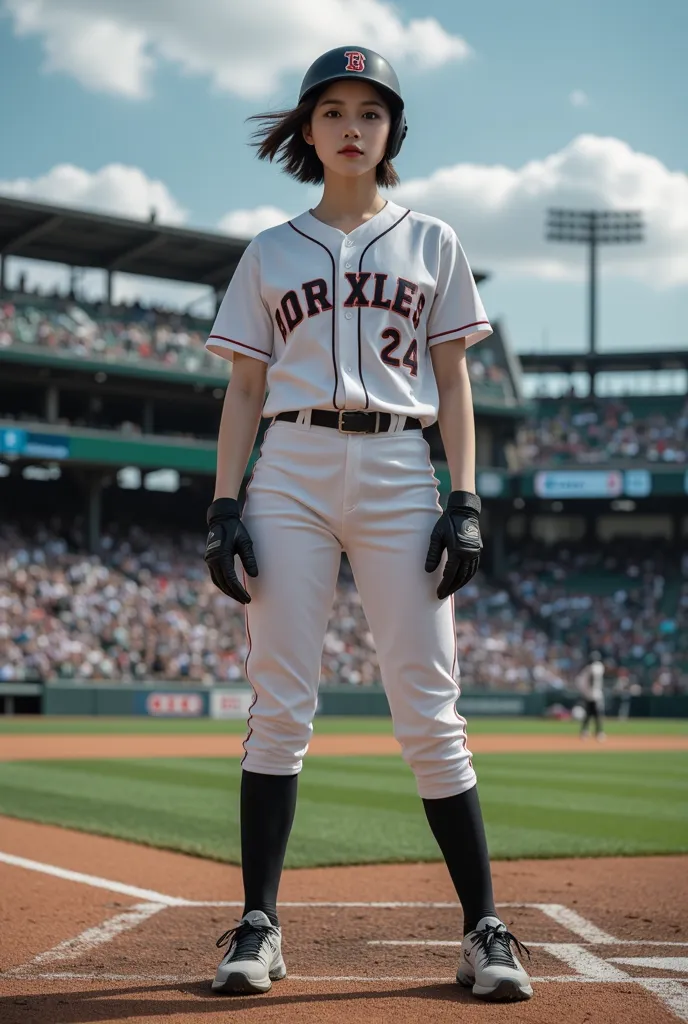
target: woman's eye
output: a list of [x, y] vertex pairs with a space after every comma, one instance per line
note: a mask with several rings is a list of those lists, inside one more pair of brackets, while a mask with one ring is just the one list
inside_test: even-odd
[[335, 116], [339, 117], [340, 116], [340, 112], [336, 110], [332, 109], [325, 113], [325, 117]]
[[374, 111], [369, 111], [364, 114], [364, 117], [371, 119], [376, 119], [378, 118], [378, 114]]

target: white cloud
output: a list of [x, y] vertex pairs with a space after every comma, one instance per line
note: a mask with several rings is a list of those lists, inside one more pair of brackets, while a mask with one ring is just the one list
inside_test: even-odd
[[106, 165], [94, 173], [70, 164], [55, 165], [46, 175], [35, 178], [19, 178], [11, 180], [0, 180], [0, 193], [21, 199], [42, 201], [146, 220], [154, 208], [158, 222], [177, 226], [186, 220], [186, 211], [180, 206], [162, 181], [148, 178], [142, 170], [136, 167], [114, 164]]
[[589, 106], [589, 99], [586, 93], [582, 90], [577, 89], [571, 92], [569, 96], [569, 100], [572, 106], [577, 107]]
[[231, 236], [238, 238], [251, 238], [260, 232], [290, 219], [290, 215], [282, 210], [272, 206], [262, 206], [252, 209], [241, 209], [229, 212], [220, 221], [218, 225], [219, 230]]
[[[636, 151], [621, 140], [582, 134], [558, 152], [515, 169], [500, 165], [459, 164], [439, 169], [428, 177], [410, 180], [388, 194], [396, 202], [443, 219], [456, 228], [473, 266], [505, 274], [543, 279], [580, 280], [586, 272], [584, 248], [576, 244], [553, 244], [545, 240], [547, 208], [554, 207], [581, 209], [640, 210], [645, 217], [645, 241], [640, 244], [602, 247], [601, 262], [605, 273], [637, 279], [659, 288], [688, 283], [688, 175], [671, 171], [656, 158]], [[247, 238], [288, 218], [287, 213], [269, 206], [229, 212], [220, 223], [221, 231]]]
[[440, 169], [428, 177], [405, 182], [390, 195], [396, 201], [448, 221], [459, 234], [472, 264], [479, 268], [545, 279], [580, 280], [585, 272], [584, 248], [579, 245], [549, 243], [545, 238], [546, 209], [552, 206], [580, 209], [641, 210], [646, 226], [644, 243], [602, 247], [601, 260], [605, 273], [637, 279], [659, 288], [688, 283], [688, 174], [670, 170], [656, 158], [636, 151], [618, 138], [580, 135], [562, 150], [514, 169], [497, 165], [460, 164]]
[[253, 0], [249, 3], [237, 0], [129, 0], [0, 0], [18, 35], [39, 35], [45, 51], [45, 70], [69, 73], [87, 88], [141, 99], [150, 91], [152, 74], [162, 61], [173, 63], [185, 74], [207, 76], [216, 89], [252, 99], [267, 97], [276, 91], [285, 72], [301, 72], [323, 51], [342, 44], [366, 45], [379, 50], [402, 68], [428, 69], [470, 57], [472, 50], [463, 38], [451, 34], [432, 16], [404, 21], [393, 4], [385, 0]]

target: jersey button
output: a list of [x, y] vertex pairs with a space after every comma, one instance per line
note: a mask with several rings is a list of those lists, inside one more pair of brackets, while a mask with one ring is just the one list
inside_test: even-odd
[[352, 264], [351, 262], [346, 262], [345, 265], [346, 268], [349, 269], [351, 268]]
[[346, 312], [345, 315], [345, 317], [347, 320], [351, 320], [353, 314], [350, 312]]
[[354, 244], [352, 240], [348, 239], [346, 239], [345, 244], [345, 246], [349, 248], [353, 247]]

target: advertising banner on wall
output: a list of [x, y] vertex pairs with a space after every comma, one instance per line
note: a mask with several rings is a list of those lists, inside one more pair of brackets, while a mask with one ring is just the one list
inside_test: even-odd
[[0, 432], [0, 453], [10, 456], [56, 460], [64, 460], [70, 458], [70, 438], [59, 435], [37, 433], [15, 428], [2, 428]]
[[236, 687], [231, 689], [213, 689], [210, 694], [210, 717], [218, 719], [238, 719], [247, 720], [253, 696], [253, 691], [249, 688]]
[[651, 471], [644, 468], [628, 470], [574, 470], [540, 471], [534, 475], [534, 492], [538, 497], [553, 499], [612, 499], [624, 496], [635, 498], [647, 497], [651, 494], [653, 483]]
[[542, 471], [535, 474], [534, 485], [535, 494], [539, 497], [554, 499], [577, 498], [615, 498], [623, 495], [623, 473], [617, 470], [605, 471], [581, 471], [572, 470], [568, 471]]
[[137, 714], [159, 717], [201, 717], [207, 713], [207, 694], [203, 692], [157, 691], [146, 692], [138, 691], [135, 696], [135, 710]]

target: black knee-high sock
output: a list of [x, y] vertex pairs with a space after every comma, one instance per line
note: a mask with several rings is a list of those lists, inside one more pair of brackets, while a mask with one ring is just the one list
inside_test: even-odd
[[294, 817], [296, 805], [298, 775], [287, 776], [265, 775], [243, 770], [241, 784], [241, 832], [242, 870], [245, 901], [244, 914], [254, 910], [262, 910], [274, 925], [278, 925], [277, 896], [288, 840]]
[[430, 827], [443, 855], [464, 912], [464, 934], [474, 929], [481, 918], [488, 915], [496, 915], [488, 851], [481, 809], [476, 786], [461, 794], [442, 799], [422, 799]]

